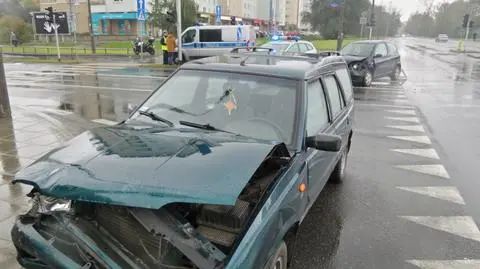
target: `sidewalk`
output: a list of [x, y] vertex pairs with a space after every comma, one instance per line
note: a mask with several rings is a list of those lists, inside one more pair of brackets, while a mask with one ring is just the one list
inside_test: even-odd
[[25, 195], [32, 189], [21, 185], [12, 185], [11, 182], [14, 174], [20, 169], [33, 162], [34, 160], [85, 130], [99, 125], [80, 118], [70, 117], [72, 118], [64, 118], [39, 111], [32, 111], [19, 105], [12, 104], [12, 119], [0, 119], [0, 268], [5, 269], [21, 268], [16, 261], [16, 251], [10, 241], [10, 231], [17, 215], [29, 209], [28, 199]]

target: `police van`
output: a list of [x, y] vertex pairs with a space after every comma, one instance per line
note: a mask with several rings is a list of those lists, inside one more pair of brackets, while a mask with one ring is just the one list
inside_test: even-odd
[[182, 48], [183, 60], [186, 61], [207, 57], [221, 55], [229, 53], [234, 48], [246, 48], [256, 46], [256, 33], [253, 26], [249, 25], [211, 25], [207, 26], [196, 26], [188, 27], [182, 34]]

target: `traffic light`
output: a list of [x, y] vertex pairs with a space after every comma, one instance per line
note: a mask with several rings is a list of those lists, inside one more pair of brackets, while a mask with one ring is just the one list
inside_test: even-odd
[[53, 9], [51, 6], [44, 9], [47, 11], [48, 11], [48, 17], [47, 21], [51, 23], [53, 23]]
[[176, 14], [172, 11], [167, 11], [167, 16], [166, 20], [170, 23], [176, 23]]
[[467, 13], [464, 17], [463, 22], [463, 28], [466, 28], [468, 26], [469, 20], [469, 16]]
[[231, 25], [236, 25], [236, 18], [237, 17], [233, 16], [231, 18]]

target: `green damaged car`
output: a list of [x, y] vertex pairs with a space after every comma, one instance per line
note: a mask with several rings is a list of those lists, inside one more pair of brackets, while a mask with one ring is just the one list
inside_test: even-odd
[[122, 268], [170, 268], [180, 269], [255, 268], [286, 269], [292, 258], [298, 227], [328, 180], [340, 182], [343, 178], [352, 136], [353, 100], [347, 66], [340, 56], [312, 59], [303, 57], [245, 56], [236, 54], [209, 58], [184, 64], [141, 104], [132, 111], [128, 119], [114, 126], [95, 128], [82, 134], [44, 156], [17, 174], [13, 183], [31, 185], [33, 205], [29, 212], [18, 217], [11, 232], [19, 263], [27, 269], [48, 268], [83, 268], [87, 269]]

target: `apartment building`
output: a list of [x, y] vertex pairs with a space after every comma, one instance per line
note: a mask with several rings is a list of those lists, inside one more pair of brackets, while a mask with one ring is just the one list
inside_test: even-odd
[[310, 12], [311, 10], [311, 6], [312, 0], [299, 0], [298, 9], [298, 20], [297, 24], [299, 29], [306, 30], [307, 30], [310, 28], [309, 24], [306, 24], [302, 23], [302, 16], [303, 12]]
[[298, 28], [299, 8], [299, 1], [301, 0], [285, 0], [285, 19], [286, 25], [293, 25]]
[[195, 0], [195, 1], [198, 6], [198, 12], [201, 13], [215, 13], [215, 9], [216, 5], [218, 5], [220, 1], [218, 0]]

